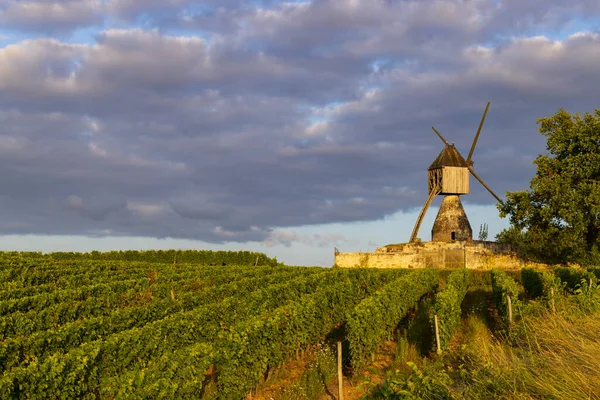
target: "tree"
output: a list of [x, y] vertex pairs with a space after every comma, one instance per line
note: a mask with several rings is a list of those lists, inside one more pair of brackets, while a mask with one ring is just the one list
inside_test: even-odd
[[482, 224], [484, 225], [480, 225], [480, 228], [478, 236], [478, 240], [482, 241], [486, 241], [488, 237], [488, 227], [487, 223]]
[[598, 250], [600, 243], [600, 110], [596, 109], [594, 113], [587, 112], [583, 117], [578, 113], [572, 115], [562, 108], [551, 117], [538, 119], [539, 132], [547, 138], [547, 154], [538, 156], [533, 163], [537, 166], [536, 174], [530, 183], [530, 190], [525, 191], [507, 192], [507, 201], [498, 205], [501, 217], [509, 216], [511, 226], [496, 237], [498, 241], [517, 245], [528, 256], [539, 261], [551, 263], [577, 262], [583, 264], [600, 263], [600, 254]]

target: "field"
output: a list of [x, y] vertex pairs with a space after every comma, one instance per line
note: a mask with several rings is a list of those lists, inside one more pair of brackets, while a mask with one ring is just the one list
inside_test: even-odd
[[[434, 378], [406, 388], [406, 382], [422, 375], [423, 359], [451, 362], [442, 355], [454, 354], [457, 338], [477, 324], [465, 311], [468, 304], [491, 310], [494, 331], [516, 340], [530, 305], [555, 312], [576, 306], [583, 316], [596, 313], [596, 277], [593, 271], [558, 268], [551, 272], [531, 270], [474, 272], [465, 270], [376, 270], [286, 266], [262, 254], [246, 252], [156, 251], [149, 252], [73, 253], [0, 253], [0, 301], [2, 344], [0, 348], [0, 398], [12, 398], [141, 398], [155, 399], [204, 398], [242, 399], [249, 395], [279, 398], [320, 398], [335, 384], [335, 354], [329, 349], [338, 341], [343, 342], [344, 377], [348, 398], [359, 392], [364, 396], [405, 399], [411, 391], [430, 390], [434, 398], [455, 398], [451, 375], [435, 378], [440, 371], [429, 370]], [[379, 372], [380, 381], [375, 385], [360, 384], [366, 373], [391, 346], [396, 350]], [[319, 376], [310, 378], [316, 362], [328, 367], [318, 367]], [[440, 352], [434, 334], [435, 319], [438, 323]], [[395, 375], [389, 367], [400, 360], [402, 364]], [[411, 359], [401, 352], [408, 349], [415, 354]], [[316, 349], [327, 349], [320, 359]], [[461, 385], [477, 386], [464, 380]]]

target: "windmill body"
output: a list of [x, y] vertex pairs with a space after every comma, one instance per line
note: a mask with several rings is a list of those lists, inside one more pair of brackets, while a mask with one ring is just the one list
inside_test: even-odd
[[428, 191], [444, 196], [432, 230], [432, 241], [448, 242], [457, 240], [462, 241], [472, 240], [472, 230], [459, 196], [469, 194], [469, 173], [468, 164], [453, 145], [446, 145], [442, 151], [428, 169]]
[[446, 145], [428, 169], [428, 192], [430, 193], [438, 188], [440, 189], [439, 194], [444, 195], [463, 195], [469, 193], [469, 175], [468, 164], [453, 145]]
[[419, 229], [427, 210], [436, 196], [440, 195], [444, 196], [432, 230], [432, 241], [446, 242], [455, 241], [472, 241], [472, 230], [459, 196], [469, 194], [470, 188], [469, 178], [473, 175], [498, 201], [502, 201], [494, 193], [473, 170], [473, 163], [471, 159], [485, 119], [490, 103], [488, 103], [466, 161], [453, 144], [449, 144], [443, 136], [434, 128], [435, 132], [445, 144], [444, 148], [433, 162], [428, 169], [428, 191], [429, 195], [418, 217], [409, 242], [415, 242]]

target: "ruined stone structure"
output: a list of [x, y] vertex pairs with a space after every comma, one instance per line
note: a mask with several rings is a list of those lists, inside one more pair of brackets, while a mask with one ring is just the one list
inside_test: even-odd
[[432, 241], [397, 244], [390, 245], [379, 248], [374, 252], [356, 252], [346, 253], [335, 251], [334, 257], [335, 261], [334, 267], [345, 268], [459, 268], [465, 267], [471, 269], [488, 269], [499, 267], [506, 269], [516, 269], [533, 264], [524, 262], [519, 256], [517, 251], [510, 246], [488, 241], [470, 241], [436, 242]]

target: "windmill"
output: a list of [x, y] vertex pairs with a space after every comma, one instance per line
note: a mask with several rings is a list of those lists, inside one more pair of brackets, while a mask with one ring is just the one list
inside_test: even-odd
[[472, 158], [490, 103], [488, 102], [466, 161], [453, 144], [449, 144], [436, 128], [432, 127], [434, 131], [445, 144], [444, 148], [428, 169], [428, 191], [429, 195], [418, 217], [409, 242], [414, 242], [426, 212], [434, 198], [438, 195], [445, 195], [443, 199], [432, 230], [432, 241], [451, 241], [456, 240], [463, 241], [472, 239], [472, 230], [466, 215], [459, 196], [469, 194], [469, 174], [473, 175], [500, 203], [502, 201], [474, 171]]

